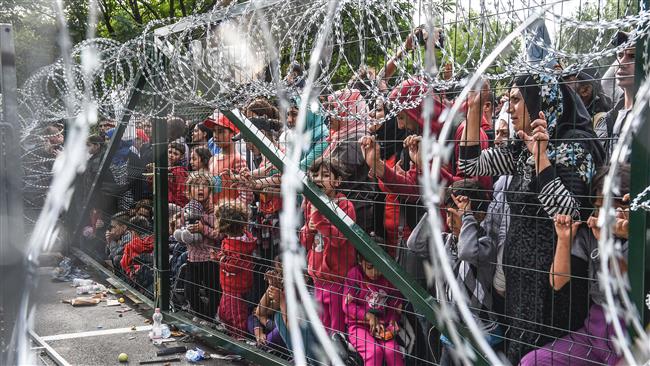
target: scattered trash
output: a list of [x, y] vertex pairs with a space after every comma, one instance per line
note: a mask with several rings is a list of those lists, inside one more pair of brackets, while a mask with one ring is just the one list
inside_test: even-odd
[[116, 295], [123, 294], [123, 290], [118, 288], [109, 288], [108, 290], [111, 294]]
[[188, 350], [185, 355], [186, 360], [187, 360], [191, 362], [197, 362], [205, 359], [205, 352], [199, 348], [198, 347], [193, 350]]
[[135, 336], [132, 336], [127, 338], [130, 340], [132, 340], [136, 338]]
[[170, 337], [171, 336], [171, 332], [168, 325], [166, 324], [162, 324], [161, 327], [161, 337], [164, 339], [166, 339]]
[[134, 331], [138, 330], [136, 329], [138, 328], [134, 325], [135, 326], [132, 326], [131, 330]]
[[97, 329], [101, 329], [104, 327], [101, 325], [97, 325], [96, 327]]
[[179, 362], [182, 360], [179, 358], [167, 358], [169, 359], [150, 360], [140, 361], [139, 364], [142, 365], [149, 364], [164, 363], [168, 364], [174, 362]]
[[124, 307], [120, 308], [122, 309], [116, 310], [117, 313], [123, 313], [128, 312], [133, 310], [132, 308]]
[[95, 284], [95, 282], [90, 279], [79, 278], [75, 278], [72, 280], [72, 284], [74, 287], [85, 286], [89, 286]]
[[61, 302], [70, 304], [74, 307], [87, 306], [93, 306], [98, 304], [101, 302], [101, 298], [93, 297], [77, 297], [77, 298], [69, 300], [64, 300]]
[[121, 305], [119, 301], [117, 300], [111, 299], [107, 299], [106, 304], [107, 307], [114, 306], [119, 306]]
[[171, 331], [171, 336], [174, 337], [182, 337], [186, 335], [183, 332], [174, 330], [175, 331]]
[[122, 304], [123, 303], [125, 302], [125, 299], [122, 297], [121, 296], [118, 300], [118, 302]]
[[118, 357], [118, 361], [122, 363], [128, 362], [128, 355], [125, 353], [120, 353]]
[[77, 294], [97, 293], [98, 292], [106, 291], [106, 287], [100, 284], [93, 284], [95, 285], [80, 286], [76, 288]]
[[152, 322], [150, 319], [146, 319], [145, 318], [144, 323], [149, 324], [153, 323]]
[[72, 259], [68, 257], [64, 257], [56, 268], [53, 270], [52, 275], [53, 279], [64, 282], [69, 282], [76, 278], [81, 278], [85, 279], [90, 278], [90, 275], [78, 268], [73, 266]]
[[119, 318], [123, 317], [123, 314], [118, 314], [118, 317], [121, 317]]
[[153, 322], [152, 329], [149, 335], [152, 340], [162, 338], [162, 321], [163, 317], [160, 308], [156, 308], [152, 317]]
[[210, 359], [228, 360], [233, 361], [238, 361], [242, 360], [242, 356], [233, 354], [229, 355], [210, 354]]
[[157, 356], [165, 356], [174, 354], [183, 353], [187, 352], [187, 347], [183, 346], [178, 346], [180, 347], [175, 347], [165, 348], [157, 352]]

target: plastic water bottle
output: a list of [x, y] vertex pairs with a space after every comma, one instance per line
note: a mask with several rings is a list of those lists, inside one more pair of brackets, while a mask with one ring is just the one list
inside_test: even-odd
[[85, 286], [89, 286], [94, 284], [94, 281], [90, 279], [74, 278], [73, 281], [73, 285], [74, 287]]
[[77, 295], [78, 294], [87, 294], [99, 292], [106, 290], [104, 286], [100, 284], [92, 284], [90, 285], [80, 286], [76, 288]]
[[150, 336], [151, 339], [160, 339], [162, 336], [162, 324], [163, 316], [160, 310], [160, 308], [156, 308], [154, 313], [152, 317], [153, 322], [152, 329]]

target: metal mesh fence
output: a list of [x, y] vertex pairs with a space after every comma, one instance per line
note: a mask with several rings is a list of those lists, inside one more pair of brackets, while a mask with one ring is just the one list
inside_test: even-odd
[[[198, 26], [160, 27], [133, 44], [145, 48], [155, 43], [156, 56], [143, 51], [132, 59], [149, 85], [137, 91], [145, 97], [132, 110], [120, 111], [109, 86], [99, 94], [114, 101], [86, 142], [90, 156], [69, 211], [87, 214], [69, 219], [82, 249], [94, 255], [149, 298], [169, 298], [172, 310], [190, 313], [196, 321], [292, 362], [298, 328], [309, 364], [327, 364], [332, 359], [305, 307], [292, 315], [288, 309], [280, 229], [285, 219], [294, 222], [303, 280], [329, 338], [346, 364], [389, 365], [461, 364], [473, 359], [462, 332], [474, 334], [474, 351], [511, 364], [614, 364], [623, 357], [615, 344], [615, 325], [629, 321], [622, 312], [617, 320], [606, 314], [611, 295], [598, 273], [613, 266], [626, 277], [632, 170], [648, 167], [629, 167], [629, 150], [614, 150], [635, 103], [636, 47], [647, 32], [647, 11], [631, 3], [607, 3], [602, 9], [585, 2], [562, 1], [555, 7], [534, 4], [494, 3], [494, 9], [442, 3], [432, 9], [407, 2], [345, 2], [337, 11], [321, 58], [306, 70], [320, 27], [315, 21], [328, 21], [326, 3], [291, 2], [260, 9], [279, 16], [266, 30], [251, 8], [226, 7]], [[57, 152], [66, 147], [64, 127], [57, 122], [26, 129], [27, 189], [40, 192], [26, 195], [36, 208], [43, 193]], [[546, 10], [553, 30], [538, 21], [484, 70], [480, 67], [500, 42], [537, 8]], [[325, 208], [296, 193], [295, 217], [282, 216], [287, 203], [285, 185], [303, 180], [313, 183], [302, 186], [327, 201]], [[364, 242], [342, 232], [336, 218], [374, 240], [392, 259], [381, 264], [363, 254]], [[604, 221], [601, 211], [606, 193], [613, 197], [610, 262], [601, 261], [599, 242]], [[439, 307], [432, 318], [399, 285], [421, 286]], [[274, 157], [290, 155], [295, 143], [301, 149], [296, 177], [283, 174], [287, 166], [273, 165]], [[270, 54], [265, 32], [287, 43], [278, 45], [277, 65], [268, 66]], [[240, 29], [250, 49], [243, 52], [227, 38]], [[408, 13], [437, 13], [436, 18], [419, 27]], [[167, 220], [169, 238], [154, 235], [155, 220]], [[618, 179], [613, 187], [605, 178], [611, 161], [618, 165]], [[407, 273], [397, 284], [382, 269], [393, 266]], [[240, 109], [244, 123], [219, 111], [228, 109]], [[478, 69], [483, 77], [470, 90], [464, 87]], [[153, 186], [156, 174], [167, 180], [166, 192]], [[166, 245], [169, 256], [158, 257], [159, 245]], [[160, 276], [169, 278], [170, 288], [160, 287]], [[92, 193], [89, 208], [77, 205]], [[111, 138], [121, 127], [126, 132], [114, 142]], [[101, 173], [109, 146], [114, 150]], [[266, 143], [247, 136], [250, 129]], [[562, 14], [562, 4], [571, 10], [572, 16]], [[167, 213], [154, 212], [166, 203]], [[282, 81], [276, 73], [287, 69]]]

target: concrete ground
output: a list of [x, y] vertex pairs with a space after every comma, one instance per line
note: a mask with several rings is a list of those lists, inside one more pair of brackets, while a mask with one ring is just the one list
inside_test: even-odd
[[[186, 362], [184, 353], [159, 357], [155, 354], [162, 348], [169, 347], [186, 346], [189, 350], [198, 346], [209, 354], [221, 354], [216, 350], [193, 342], [185, 343], [178, 340], [159, 346], [154, 346], [148, 336], [148, 326], [143, 315], [139, 315], [137, 306], [125, 297], [125, 305], [109, 307], [103, 302], [95, 306], [81, 307], [74, 307], [61, 301], [76, 297], [76, 289], [68, 282], [55, 282], [50, 275], [50, 268], [41, 268], [40, 282], [34, 298], [37, 304], [34, 320], [33, 331], [66, 360], [71, 365], [117, 365], [119, 353], [127, 353], [130, 365], [138, 365], [140, 361], [174, 358], [178, 357], [182, 361], [169, 363], [172, 365], [242, 365], [242, 362], [211, 359], [193, 363]], [[51, 358], [40, 352], [35, 359], [42, 365], [54, 365]], [[88, 270], [95, 281], [108, 285], [103, 276]], [[121, 309], [133, 309], [123, 313], [117, 313]], [[109, 299], [117, 296], [109, 294]], [[137, 331], [131, 330], [135, 325]], [[166, 363], [156, 363], [161, 366]]]

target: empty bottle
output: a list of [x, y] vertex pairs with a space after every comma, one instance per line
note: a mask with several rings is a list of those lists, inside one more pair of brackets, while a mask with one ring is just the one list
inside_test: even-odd
[[162, 338], [162, 324], [163, 316], [160, 310], [160, 308], [156, 308], [154, 313], [152, 317], [153, 322], [152, 329], [150, 334], [150, 338], [153, 339], [158, 339]]
[[73, 286], [77, 287], [82, 286], [89, 286], [94, 284], [94, 281], [90, 279], [74, 278], [73, 281]]
[[84, 294], [100, 292], [105, 290], [104, 286], [100, 284], [90, 284], [92, 285], [80, 286], [76, 288], [77, 294]]

